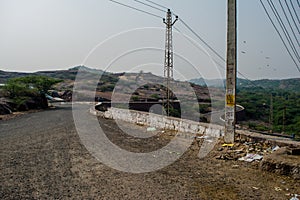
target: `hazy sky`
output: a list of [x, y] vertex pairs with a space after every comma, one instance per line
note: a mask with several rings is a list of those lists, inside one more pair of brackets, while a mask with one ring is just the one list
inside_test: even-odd
[[[106, 0], [0, 0], [0, 69], [12, 71], [37, 71], [57, 69], [65, 69], [82, 64], [95, 68], [106, 69], [110, 71], [150, 71], [162, 75], [163, 69], [165, 27], [161, 19], [157, 18], [129, 9]], [[238, 70], [251, 79], [300, 77], [300, 75], [271, 24], [268, 20], [258, 0], [238, 0]], [[152, 0], [172, 9], [181, 18], [187, 23], [208, 43], [222, 56], [226, 55], [226, 9], [227, 0]], [[196, 48], [186, 37], [174, 30], [174, 50], [175, 54], [174, 67], [176, 77], [195, 78], [201, 76], [205, 78], [213, 78], [224, 77], [224, 68], [214, 66], [213, 59], [225, 66], [220, 59], [206, 49], [211, 56]], [[132, 0], [119, 0], [120, 2], [140, 8], [164, 17], [165, 13], [144, 6]], [[175, 25], [183, 34], [192, 37], [199, 45], [203, 44], [189, 32], [179, 20]]]

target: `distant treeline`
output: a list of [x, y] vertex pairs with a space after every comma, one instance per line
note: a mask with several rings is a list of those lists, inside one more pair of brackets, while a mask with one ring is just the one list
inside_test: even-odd
[[293, 133], [300, 136], [300, 92], [293, 92], [280, 89], [251, 88], [239, 88], [237, 95], [237, 103], [242, 105], [245, 107], [246, 117], [248, 121], [249, 128], [252, 128], [257, 130], [264, 131], [273, 130], [273, 132], [283, 132], [289, 134]]

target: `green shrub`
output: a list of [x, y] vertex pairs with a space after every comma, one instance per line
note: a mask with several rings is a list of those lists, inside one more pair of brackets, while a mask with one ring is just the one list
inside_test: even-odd
[[49, 77], [41, 76], [28, 76], [24, 77], [21, 77], [9, 79], [3, 89], [4, 89], [5, 93], [16, 105], [16, 109], [17, 109], [22, 105], [23, 105], [30, 99], [36, 99], [37, 96], [38, 98], [39, 99], [44, 99], [45, 101], [45, 93], [46, 93], [51, 89], [53, 85], [59, 82], [61, 82], [61, 80], [55, 79]]
[[153, 94], [151, 95], [150, 96], [150, 97], [155, 99], [159, 99], [159, 95], [157, 94]]
[[132, 101], [139, 101], [139, 97], [134, 95], [131, 97]]
[[6, 84], [4, 88], [9, 94], [10, 97], [25, 96], [31, 96], [36, 94], [37, 93], [47, 93], [47, 91], [51, 89], [54, 84], [61, 82], [61, 80], [48, 77], [44, 76], [24, 76], [26, 77], [21, 77], [9, 79]]

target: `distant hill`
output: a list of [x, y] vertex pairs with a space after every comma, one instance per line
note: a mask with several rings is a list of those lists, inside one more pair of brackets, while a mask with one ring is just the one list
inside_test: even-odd
[[291, 79], [273, 80], [267, 79], [257, 80], [249, 82], [248, 80], [240, 79], [238, 86], [239, 87], [260, 87], [273, 90], [281, 89], [287, 91], [296, 92], [300, 92], [300, 78], [295, 78]]
[[40, 71], [31, 73], [17, 72], [1, 71], [0, 69], [0, 83], [5, 83], [8, 79], [13, 78], [26, 76], [33, 75], [38, 75], [47, 76], [64, 80], [75, 80], [79, 67], [82, 70], [92, 74], [97, 73], [103, 73], [103, 70], [93, 69], [83, 66], [77, 66], [66, 70], [62, 70], [44, 71]]
[[[237, 78], [237, 87], [238, 89], [249, 88], [262, 88], [270, 90], [276, 90], [281, 89], [287, 91], [296, 92], [300, 92], [300, 78], [287, 79], [277, 80], [266, 79], [258, 80], [249, 80]], [[206, 80], [202, 78], [198, 78], [200, 79], [191, 79], [190, 82], [200, 85], [204, 86], [215, 87], [225, 87], [226, 83], [225, 80], [215, 79], [210, 80]]]
[[25, 76], [31, 75], [31, 73], [14, 72], [9, 72], [0, 70], [0, 82], [1, 84], [6, 83], [7, 80], [11, 78], [13, 78]]
[[[133, 95], [135, 99], [144, 100], [157, 100], [166, 98], [164, 92], [161, 92], [166, 89], [162, 85], [164, 81], [164, 77], [157, 76], [151, 73], [117, 73], [103, 72], [102, 70], [92, 69], [85, 66], [78, 66], [65, 70], [41, 71], [31, 73], [26, 73], [12, 72], [0, 71], [0, 83], [5, 83], [8, 79], [17, 77], [33, 75], [39, 75], [48, 76], [53, 78], [57, 78], [64, 81], [58, 84], [54, 87], [58, 90], [72, 90], [74, 81], [76, 78], [77, 73], [79, 69], [84, 72], [84, 79], [79, 80], [84, 87], [85, 91], [90, 92], [94, 90], [96, 84], [97, 84], [97, 94], [96, 95], [100, 97], [102, 96], [109, 99], [111, 94], [114, 89], [116, 84], [125, 86], [123, 92], [131, 96], [132, 90], [135, 91]], [[199, 101], [202, 102], [210, 102], [209, 92], [205, 86], [192, 85]], [[177, 85], [177, 89], [181, 88], [181, 91], [175, 91], [178, 93], [184, 93], [188, 91], [184, 90], [185, 84], [191, 84], [188, 82], [174, 81]], [[135, 88], [136, 82], [145, 82], [139, 88]], [[102, 74], [101, 79], [97, 83], [93, 82], [98, 79], [98, 74]], [[220, 98], [222, 98], [222, 93], [219, 94]]]
[[200, 78], [196, 79], [192, 79], [188, 81], [190, 82], [201, 86], [216, 87], [218, 88], [225, 87], [225, 80], [217, 79], [207, 79]]
[[[94, 98], [110, 100], [113, 93], [115, 100], [129, 99], [133, 101], [158, 101], [166, 99], [166, 89], [162, 85], [164, 78], [150, 73], [116, 73], [104, 72], [101, 70], [93, 69], [83, 66], [77, 66], [66, 70], [41, 71], [32, 73], [12, 72], [0, 71], [0, 84], [4, 83], [10, 78], [33, 75], [41, 75], [64, 80], [56, 85], [55, 88], [58, 92], [68, 92], [69, 96], [72, 97], [73, 84], [79, 69], [82, 71], [83, 79], [77, 81], [82, 86], [78, 92], [75, 100], [84, 100]], [[253, 129], [267, 131], [270, 127], [269, 123], [270, 115], [270, 99], [271, 93], [273, 98], [272, 102], [273, 106], [273, 131], [278, 132], [295, 133], [300, 136], [299, 120], [300, 78], [293, 79], [273, 80], [264, 79], [252, 81], [241, 79], [237, 79], [237, 103], [245, 107], [246, 122], [242, 125]], [[176, 87], [176, 95], [181, 96], [182, 101], [194, 99], [198, 103], [201, 114], [209, 113], [212, 109], [221, 110], [224, 108], [224, 92], [225, 80], [217, 79], [212, 80], [198, 79], [193, 79], [188, 82], [175, 81]], [[192, 86], [196, 96], [190, 94], [188, 91], [189, 86]], [[213, 94], [214, 108], [211, 105], [211, 94]], [[283, 121], [283, 112], [285, 112], [285, 118]], [[137, 89], [135, 83], [139, 84]], [[100, 81], [99, 74], [102, 74]], [[97, 85], [95, 94], [95, 84]], [[185, 109], [193, 109], [191, 107]]]

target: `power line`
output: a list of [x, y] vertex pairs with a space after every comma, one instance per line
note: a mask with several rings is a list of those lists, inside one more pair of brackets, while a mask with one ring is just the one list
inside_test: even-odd
[[[205, 41], [205, 40], [201, 38], [201, 36], [194, 31], [183, 19], [179, 18], [179, 22], [180, 20], [184, 25], [185, 26], [202, 42], [214, 53], [223, 61], [225, 62], [225, 59], [215, 50], [206, 42]], [[165, 8], [167, 9], [168, 8], [162, 5], [149, 0], [144, 0], [146, 1], [154, 4], [160, 7]], [[141, 3], [145, 4], [142, 2], [137, 0], [133, 0], [138, 2]], [[161, 9], [158, 10], [162, 11]], [[149, 4], [148, 6], [150, 6]], [[157, 7], [156, 9], [158, 9]]]
[[287, 0], [284, 0], [290, 14], [293, 22], [294, 22], [294, 24], [298, 32], [299, 35], [300, 33], [300, 29], [299, 31], [298, 25], [297, 25], [293, 15], [287, 2]]
[[[179, 19], [179, 21], [181, 21], [195, 36], [199, 39], [212, 51], [223, 61], [225, 62], [225, 59], [220, 55], [203, 39], [186, 23], [183, 19]], [[152, 7], [151, 5], [147, 4], [144, 3], [138, 0], [133, 0], [140, 3], [151, 7], [159, 10], [164, 12], [166, 12], [156, 7]], [[164, 6], [149, 0], [144, 0], [146, 1], [156, 5], [160, 7], [165, 8], [167, 9], [168, 8]]]
[[[203, 39], [184, 21], [181, 18], [180, 20], [195, 36], [201, 41], [213, 52], [224, 62], [226, 62], [226, 60]], [[144, 13], [158, 18], [163, 19], [163, 18], [157, 15], [147, 11], [125, 4], [119, 2], [114, 0], [108, 0], [110, 1], [128, 8]], [[237, 73], [248, 81], [253, 85], [256, 87], [259, 87], [255, 84], [242, 73], [238, 71], [237, 72]], [[164, 12], [166, 12], [158, 8], [142, 2], [138, 0], [133, 0], [140, 3], [141, 3], [145, 5], [156, 9]], [[153, 2], [149, 0], [144, 0], [146, 1], [154, 4], [160, 7], [165, 8], [167, 9], [168, 8], [157, 3]], [[217, 62], [216, 63], [221, 67], [224, 69], [226, 68]], [[176, 31], [177, 29], [180, 33], [180, 31], [177, 27]], [[297, 64], [295, 63], [297, 67], [298, 68]], [[198, 45], [197, 48], [199, 48]]]
[[165, 13], [165, 10], [163, 10], [154, 6], [147, 4], [138, 0], [133, 0], [144, 5], [155, 9]]
[[[185, 37], [190, 43], [198, 49], [198, 50], [203, 51], [191, 38], [187, 37]], [[214, 61], [221, 70], [222, 68], [222, 70], [226, 68], [223, 66], [214, 59], [213, 58]], [[181, 34], [184, 35], [183, 33], [179, 28], [175, 27], [173, 28]]]
[[[216, 55], [225, 63], [226, 63], [226, 61], [224, 57], [223, 57], [212, 47], [198, 34], [186, 23], [183, 19], [179, 18], [179, 22], [180, 20], [186, 28], [187, 28], [202, 42]], [[259, 87], [255, 84], [242, 73], [237, 70], [237, 73], [242, 77], [248, 81], [253, 85], [256, 87]], [[149, 0], [144, 0], [146, 1], [154, 4], [158, 6], [163, 8], [168, 9], [168, 8], [157, 3], [155, 3]], [[189, 39], [188, 39], [195, 47], [201, 50], [198, 45], [194, 44], [194, 42]], [[217, 65], [223, 69], [225, 69], [225, 67], [217, 62], [218, 61], [215, 61]], [[182, 33], [178, 28], [174, 27], [179, 33]]]
[[186, 26], [186, 28], [188, 28], [198, 39], [202, 42], [213, 52], [223, 61], [225, 62], [225, 59], [215, 50], [206, 42], [205, 41], [205, 40], [201, 38], [201, 36], [196, 33], [187, 23], [180, 18], [179, 21], [181, 21], [184, 26]]
[[[259, 86], [254, 83], [242, 73], [237, 70], [237, 73], [242, 77], [248, 81], [250, 81], [248, 82], [254, 86], [254, 87], [258, 87]], [[201, 51], [203, 50], [189, 38], [187, 37], [186, 37], [187, 40], [197, 48]], [[221, 64], [217, 61], [213, 59], [214, 61], [220, 69], [225, 70], [227, 69]], [[176, 27], [174, 27], [175, 30], [182, 34], [184, 34]], [[222, 56], [221, 58], [224, 63], [226, 62], [224, 58]]]
[[[267, 10], [262, 1], [263, 0], [260, 0], [261, 3], [267, 15], [275, 29], [284, 45], [289, 55], [293, 61], [297, 68], [300, 73], [300, 69], [297, 63], [291, 53], [283, 39], [279, 31], [275, 25]], [[225, 59], [221, 56], [206, 42], [190, 27], [181, 19], [179, 19], [200, 41], [201, 41], [212, 51], [224, 62], [225, 62]], [[167, 9], [168, 8], [162, 5], [149, 0], [144, 0], [146, 1], [154, 4], [160, 7]], [[296, 13], [296, 12], [292, 3], [291, 1], [291, 3], [293, 7], [294, 12]], [[239, 72], [238, 73], [245, 78], [247, 78]], [[299, 0], [297, 0], [298, 5], [300, 8]], [[299, 31], [298, 26], [296, 25], [296, 27], [299, 33]], [[291, 15], [292, 16], [292, 13], [291, 14], [290, 9], [288, 6], [289, 11]], [[295, 21], [294, 18], [292, 17], [292, 18], [294, 22]], [[299, 21], [298, 17], [296, 14], [298, 21]], [[297, 24], [295, 22], [293, 23]]]
[[[294, 12], [299, 24], [300, 24], [300, 21], [295, 8], [292, 2], [294, 1], [290, 1], [292, 6], [292, 8]], [[297, 3], [299, 4], [299, 2]], [[300, 7], [300, 6], [299, 6], [299, 7]]]
[[292, 41], [288, 31], [287, 30], [275, 6], [272, 1], [273, 0], [267, 0], [268, 3], [272, 11], [280, 26], [289, 44], [289, 46], [290, 46], [298, 61], [300, 62], [300, 57], [293, 43], [293, 41]]
[[154, 2], [150, 0], [144, 0], [151, 3], [164, 9], [168, 9], [168, 8], [164, 6]]
[[[195, 36], [199, 39], [212, 51], [225, 63], [226, 63], [226, 61], [224, 57], [223, 57], [218, 53], [206, 42], [188, 25], [181, 19], [178, 19], [193, 33], [194, 33]], [[256, 87], [259, 87], [253, 83], [252, 82], [249, 78], [248, 78], [242, 73], [237, 70], [237, 73], [242, 77], [248, 81]], [[224, 70], [225, 68], [225, 67], [221, 65], [220, 65]]]
[[157, 15], [143, 10], [136, 8], [132, 6], [130, 6], [126, 4], [124, 4], [114, 0], [107, 0], [123, 6], [137, 11], [150, 15], [158, 18], [163, 19], [163, 18]]
[[292, 27], [289, 19], [281, 2], [280, 0], [279, 3], [282, 9], [288, 23], [294, 37], [298, 45], [299, 47], [300, 45], [296, 35], [295, 34], [295, 33]]
[[300, 72], [300, 69], [297, 63], [291, 53], [282, 37], [279, 31], [275, 25], [264, 4], [262, 1], [263, 0], [260, 0], [260, 2], [265, 12], [269, 19], [276, 31], [284, 45], [288, 53], [296, 66], [299, 72]]
[[[194, 32], [194, 36], [195, 34], [198, 39], [199, 39], [212, 51], [224, 62], [226, 62], [224, 58], [219, 54], [203, 39], [189, 26], [181, 19], [179, 19], [193, 34]], [[135, 1], [142, 4], [156, 9], [160, 11], [166, 12], [164, 11], [163, 10], [145, 3], [138, 0], [133, 0]], [[157, 6], [164, 8], [168, 8], [159, 4], [149, 0], [144, 0], [146, 1], [156, 5]], [[175, 27], [175, 28], [178, 32], [182, 33], [179, 29]], [[194, 42], [189, 41], [192, 43]]]
[[[267, 0], [276, 18], [279, 23], [280, 26], [284, 33], [285, 37], [286, 37], [288, 42], [298, 61], [300, 62], [300, 57], [294, 44], [286, 27], [280, 15], [272, 1], [273, 0]], [[271, 1], [271, 5], [270, 3]], [[273, 9], [272, 7], [273, 5]]]
[[[160, 4], [154, 2], [149, 0], [144, 0], [151, 3], [164, 9], [168, 10], [169, 8]], [[173, 12], [172, 13], [173, 16], [177, 17], [177, 14]], [[166, 12], [165, 10], [164, 12]]]

